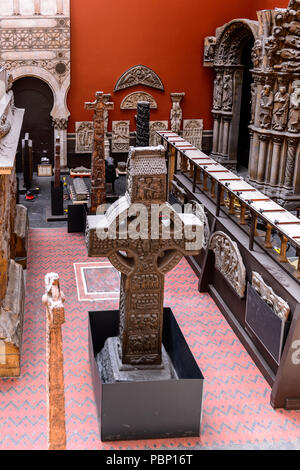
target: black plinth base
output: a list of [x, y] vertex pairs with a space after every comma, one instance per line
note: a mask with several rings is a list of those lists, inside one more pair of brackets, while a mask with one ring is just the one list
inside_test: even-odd
[[60, 187], [55, 189], [54, 184], [52, 180], [51, 185], [51, 206], [52, 216], [57, 216], [64, 215], [63, 196], [63, 185], [61, 181], [60, 186]]
[[86, 204], [80, 204], [76, 205], [68, 205], [68, 233], [84, 233], [85, 231], [86, 226], [87, 206]]
[[188, 346], [170, 308], [164, 308], [163, 344], [176, 370], [178, 379], [156, 381], [111, 383], [102, 383], [95, 358], [103, 347], [106, 339], [118, 335], [119, 319], [119, 310], [107, 311], [89, 312], [89, 350], [92, 378], [98, 417], [99, 428], [102, 441], [131, 440], [155, 438], [186, 437], [200, 436], [203, 384], [204, 378]]

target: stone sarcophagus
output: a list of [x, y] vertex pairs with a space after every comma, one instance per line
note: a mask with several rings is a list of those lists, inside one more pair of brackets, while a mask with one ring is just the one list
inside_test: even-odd
[[17, 189], [15, 167], [15, 156], [23, 119], [24, 111], [14, 107], [12, 91], [8, 91], [9, 86], [5, 69], [0, 69], [0, 218], [1, 222], [0, 227], [0, 377], [20, 376], [20, 352], [21, 348], [24, 302], [24, 280], [22, 266], [26, 267], [28, 222], [27, 211], [25, 207], [16, 205], [16, 193]]

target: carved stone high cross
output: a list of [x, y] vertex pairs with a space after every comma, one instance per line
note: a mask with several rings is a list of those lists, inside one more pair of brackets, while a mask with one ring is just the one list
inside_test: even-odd
[[94, 116], [93, 120], [94, 124], [94, 136], [93, 140], [92, 163], [91, 193], [90, 212], [95, 213], [98, 206], [105, 203], [106, 198], [105, 189], [105, 110], [110, 110], [114, 109], [114, 104], [107, 101], [107, 96], [101, 90], [96, 93], [96, 100], [93, 102], [85, 102], [85, 109], [90, 110], [94, 110]]
[[[105, 215], [88, 216], [86, 238], [89, 256], [107, 256], [114, 267], [121, 272], [119, 350], [123, 364], [139, 365], [160, 364], [162, 357], [162, 339], [164, 288], [164, 275], [175, 267], [184, 255], [198, 255], [203, 245], [203, 224], [194, 214], [178, 214], [166, 201], [167, 172], [164, 147], [150, 147], [130, 148], [127, 169], [127, 193], [109, 208]], [[163, 209], [158, 217], [158, 208]], [[195, 244], [190, 243], [194, 237]]]

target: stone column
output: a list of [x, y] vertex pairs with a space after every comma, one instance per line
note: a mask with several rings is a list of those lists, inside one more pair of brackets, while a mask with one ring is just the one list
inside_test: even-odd
[[222, 153], [224, 156], [228, 156], [229, 138], [230, 124], [231, 120], [231, 116], [224, 116], [223, 119], [224, 124], [223, 125], [223, 138]]
[[257, 162], [258, 162], [257, 153], [255, 150], [254, 143], [254, 133], [251, 129], [249, 132], [250, 137], [250, 141], [249, 160], [249, 175], [250, 179], [254, 180], [256, 178]]
[[56, 144], [56, 140], [59, 136], [60, 141], [61, 161], [61, 167], [62, 171], [67, 169], [67, 135], [68, 119], [64, 118], [55, 118], [54, 120], [53, 118], [54, 134], [54, 141]]
[[40, 6], [41, 8], [40, 1], [42, 0], [34, 0], [34, 14], [36, 15], [40, 15], [41, 13]]
[[293, 189], [293, 184], [295, 165], [296, 152], [297, 148], [299, 142], [298, 139], [290, 138], [288, 138], [287, 142], [288, 146], [287, 151], [287, 156], [285, 173], [284, 186], [289, 189]]
[[[110, 156], [110, 145], [108, 137], [108, 125], [109, 115], [109, 111], [106, 107], [104, 110], [104, 134], [105, 138], [104, 142], [105, 150], [105, 159], [107, 160]], [[103, 100], [105, 103], [109, 103], [111, 100], [111, 94], [104, 94], [103, 96]]]
[[259, 135], [260, 144], [259, 147], [259, 157], [258, 161], [257, 178], [257, 182], [261, 183], [264, 182], [265, 173], [266, 167], [266, 158], [268, 146], [269, 138], [267, 135]]
[[273, 152], [271, 162], [270, 184], [274, 186], [277, 185], [278, 182], [280, 158], [281, 151], [283, 138], [280, 136], [273, 136], [272, 141], [273, 139]]
[[56, 0], [57, 8], [57, 15], [63, 15], [64, 13], [63, 9], [64, 10], [63, 0]]
[[13, 14], [16, 15], [20, 15], [20, 7], [19, 0], [13, 0]]
[[218, 148], [217, 153], [220, 154], [222, 153], [223, 134], [223, 130], [224, 124], [223, 117], [221, 115], [220, 123], [218, 139]]
[[136, 147], [149, 147], [149, 133], [150, 111], [150, 103], [146, 101], [141, 101], [137, 103], [137, 112], [136, 135]]
[[213, 135], [213, 141], [212, 150], [212, 154], [216, 154], [218, 151], [218, 144], [220, 125], [220, 115], [218, 114], [214, 114], [214, 118]]

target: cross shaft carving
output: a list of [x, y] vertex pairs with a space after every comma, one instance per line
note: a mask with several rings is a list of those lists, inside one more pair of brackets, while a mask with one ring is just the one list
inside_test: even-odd
[[[165, 274], [175, 267], [184, 255], [195, 255], [200, 252], [203, 242], [203, 223], [193, 214], [177, 214], [166, 201], [166, 166], [163, 146], [156, 147], [130, 148], [128, 167], [127, 194], [112, 205], [105, 215], [88, 216], [86, 238], [89, 256], [107, 256], [113, 266], [121, 272], [120, 307], [119, 351], [123, 364], [141, 365], [160, 364], [162, 355], [162, 339], [164, 284]], [[196, 227], [201, 231], [197, 246], [192, 249], [187, 248], [187, 239], [192, 240], [187, 234]], [[155, 220], [153, 216], [153, 204], [159, 204], [163, 215]], [[140, 227], [137, 236], [131, 237], [130, 224]], [[115, 237], [108, 236], [115, 231]], [[143, 211], [143, 224], [140, 218]], [[140, 209], [135, 204], [143, 205]], [[165, 229], [169, 229], [166, 237]]]
[[106, 183], [105, 176], [105, 111], [112, 110], [114, 109], [114, 103], [107, 101], [103, 92], [99, 90], [96, 94], [96, 100], [93, 102], [85, 102], [85, 109], [94, 111], [93, 121], [94, 125], [94, 136], [93, 140], [92, 163], [91, 190], [90, 212], [95, 213], [98, 206], [105, 203], [106, 199], [105, 184]]

